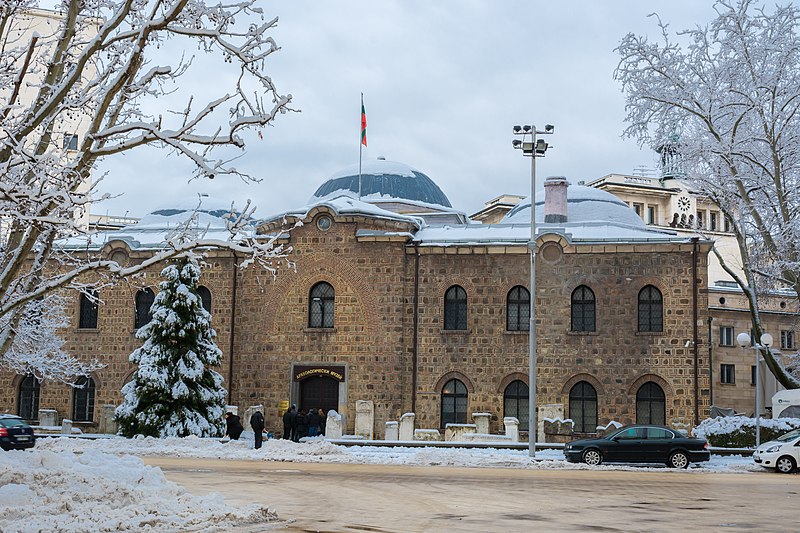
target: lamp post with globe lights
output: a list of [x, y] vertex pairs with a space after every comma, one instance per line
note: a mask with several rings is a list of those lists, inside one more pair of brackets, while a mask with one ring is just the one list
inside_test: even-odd
[[513, 133], [522, 138], [512, 140], [512, 146], [516, 149], [522, 150], [523, 156], [531, 157], [531, 200], [530, 215], [531, 219], [530, 240], [528, 246], [530, 250], [530, 274], [529, 313], [530, 317], [529, 336], [529, 419], [528, 425], [529, 441], [529, 454], [530, 458], [535, 458], [535, 445], [538, 429], [536, 402], [536, 321], [535, 291], [536, 223], [535, 216], [536, 194], [536, 157], [543, 157], [549, 146], [543, 139], [537, 139], [537, 135], [554, 134], [554, 126], [549, 124], [542, 131], [538, 130], [535, 125], [513, 126]]
[[[768, 333], [763, 333], [760, 338], [760, 344], [755, 344], [752, 346], [756, 353], [755, 376], [755, 405], [756, 427], [756, 449], [760, 444], [760, 419], [761, 403], [760, 374], [759, 361], [761, 348], [769, 350], [773, 342], [773, 337]], [[737, 337], [737, 342], [744, 352], [745, 347], [751, 344], [751, 336], [747, 333], [742, 331]]]

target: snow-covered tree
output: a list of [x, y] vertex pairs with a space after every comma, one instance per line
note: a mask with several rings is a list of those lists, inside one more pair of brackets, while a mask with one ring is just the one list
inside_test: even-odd
[[[718, 1], [715, 5], [717, 16], [707, 27], [698, 27], [671, 35], [668, 26], [659, 20], [661, 39], [653, 43], [646, 37], [627, 34], [618, 48], [621, 60], [615, 73], [626, 94], [627, 127], [624, 134], [656, 149], [676, 132], [680, 135], [679, 149], [689, 182], [718, 205], [732, 222], [743, 265], [727, 265], [718, 252], [719, 261], [748, 297], [754, 332], [759, 338], [763, 332], [759, 312], [758, 295], [775, 288], [789, 288], [800, 298], [800, 12], [794, 4], [766, 10], [750, 0], [740, 0], [736, 2]], [[800, 381], [785, 370], [771, 352], [762, 351], [770, 370], [786, 388], [800, 388]], [[736, 266], [741, 266], [745, 275], [740, 275]]]
[[[62, 287], [87, 290], [86, 274], [105, 283], [140, 272], [160, 262], [199, 248], [222, 247], [234, 250], [244, 266], [254, 263], [271, 271], [286, 252], [271, 239], [256, 237], [248, 220], [254, 209], [250, 204], [231, 212], [228, 239], [205, 239], [201, 236], [172, 235], [162, 250], [140, 264], [125, 267], [106, 257], [65, 250], [60, 244], [62, 237], [85, 233], [85, 226], [78, 222], [103, 195], [97, 178], [89, 189], [91, 173], [103, 159], [136, 153], [147, 146], [188, 159], [196, 170], [194, 178], [209, 179], [227, 175], [250, 180], [229, 163], [245, 149], [243, 131], [263, 129], [288, 108], [292, 96], [280, 94], [265, 71], [267, 59], [279, 48], [269, 34], [278, 20], [265, 17], [253, 0], [222, 2], [198, 0], [62, 0], [57, 9], [60, 18], [47, 17], [49, 27], [34, 29], [31, 9], [39, 7], [38, 0], [0, 1], [0, 236], [0, 357], [7, 357], [28, 303]], [[207, 97], [196, 99], [185, 76], [198, 68], [214, 73], [214, 82], [202, 87]]]
[[160, 273], [164, 277], [152, 308], [152, 320], [137, 331], [136, 337], [144, 341], [143, 346], [131, 354], [130, 361], [138, 366], [131, 381], [122, 388], [123, 402], [115, 411], [120, 434], [130, 437], [139, 434], [158, 437], [195, 435], [200, 437], [221, 436], [224, 432], [224, 410], [227, 393], [222, 386], [223, 377], [211, 368], [220, 364], [222, 353], [213, 340], [217, 334], [211, 327], [211, 314], [203, 308], [197, 289], [201, 271], [195, 258], [190, 257], [175, 265], [169, 265]]
[[[63, 350], [64, 341], [58, 330], [69, 326], [69, 321], [65, 313], [65, 307], [69, 301], [60, 293], [51, 293], [40, 299], [29, 301], [25, 306], [22, 319], [16, 326], [17, 330], [13, 340], [5, 355], [0, 361], [0, 366], [23, 375], [32, 375], [41, 381], [45, 379], [59, 381], [72, 385], [76, 376], [85, 375], [104, 366], [98, 360], [80, 361]], [[1, 317], [0, 328], [10, 327], [6, 322], [7, 318]]]

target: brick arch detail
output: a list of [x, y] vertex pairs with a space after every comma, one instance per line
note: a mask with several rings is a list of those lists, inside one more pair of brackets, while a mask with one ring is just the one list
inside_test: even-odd
[[567, 380], [562, 388], [561, 393], [568, 398], [570, 392], [573, 386], [582, 381], [585, 381], [592, 385], [597, 393], [598, 397], [601, 395], [605, 395], [605, 391], [601, 382], [593, 375], [586, 373], [581, 373], [573, 376]]
[[628, 395], [634, 399], [640, 387], [646, 383], [651, 381], [659, 385], [664, 392], [666, 401], [674, 394], [669, 382], [660, 376], [653, 374], [644, 374], [635, 380], [629, 388], [628, 391]]
[[528, 375], [524, 373], [519, 372], [515, 372], [505, 376], [499, 383], [497, 391], [500, 395], [504, 394], [505, 390], [512, 382], [517, 381], [521, 381], [528, 385]]
[[[265, 293], [265, 304], [263, 308], [264, 329], [269, 330], [274, 326], [274, 322], [283, 307], [290, 304], [287, 300], [293, 287], [302, 287], [301, 295], [307, 299], [312, 286], [323, 280], [333, 286], [335, 295], [338, 291], [337, 286], [345, 285], [351, 287], [358, 302], [369, 316], [378, 316], [378, 308], [377, 297], [372, 286], [367, 282], [367, 278], [349, 263], [334, 257], [313, 253], [303, 255], [303, 266], [308, 267], [308, 274], [301, 277], [294, 273], [285, 273], [277, 277], [274, 289]], [[374, 336], [376, 334], [374, 325], [367, 322], [367, 333]]]
[[436, 383], [434, 390], [440, 394], [445, 384], [452, 379], [457, 379], [461, 381], [466, 387], [469, 394], [474, 393], [475, 389], [474, 385], [470, 379], [465, 375], [460, 372], [456, 371], [452, 371], [443, 375]]

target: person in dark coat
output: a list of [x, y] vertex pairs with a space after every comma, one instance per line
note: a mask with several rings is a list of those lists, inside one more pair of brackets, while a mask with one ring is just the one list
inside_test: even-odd
[[240, 417], [228, 411], [225, 416], [226, 426], [226, 431], [225, 435], [229, 437], [233, 440], [238, 440], [240, 436], [244, 429], [241, 423]]
[[317, 409], [311, 408], [308, 413], [307, 417], [308, 435], [310, 437], [316, 437], [318, 433], [319, 425], [319, 417]]
[[251, 416], [249, 421], [254, 433], [255, 444], [254, 447], [256, 449], [260, 449], [262, 445], [263, 431], [265, 427], [265, 423], [263, 414], [259, 411], [255, 411]]
[[295, 424], [294, 421], [296, 409], [296, 405], [292, 405], [285, 413], [283, 416], [283, 439], [293, 440], [293, 428]]
[[327, 418], [325, 413], [323, 409], [321, 407], [318, 412], [319, 416], [319, 426], [320, 428], [319, 435], [323, 436], [325, 435], [326, 419]]
[[295, 419], [295, 423], [293, 437], [294, 442], [298, 442], [303, 437], [307, 436], [308, 429], [306, 416], [306, 412], [303, 408], [296, 416]]

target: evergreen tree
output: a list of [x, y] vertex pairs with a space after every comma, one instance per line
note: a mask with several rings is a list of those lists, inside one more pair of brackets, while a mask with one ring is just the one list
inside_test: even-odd
[[226, 391], [222, 386], [223, 376], [210, 368], [221, 363], [221, 352], [214, 342], [216, 335], [210, 324], [211, 316], [203, 307], [197, 288], [201, 271], [195, 259], [191, 257], [178, 264], [166, 267], [161, 274], [163, 278], [152, 308], [152, 320], [137, 331], [136, 336], [145, 343], [131, 354], [130, 361], [138, 366], [132, 380], [122, 388], [124, 400], [115, 412], [120, 434], [129, 437], [139, 434], [162, 437], [195, 435], [203, 437], [224, 435], [224, 415]]

